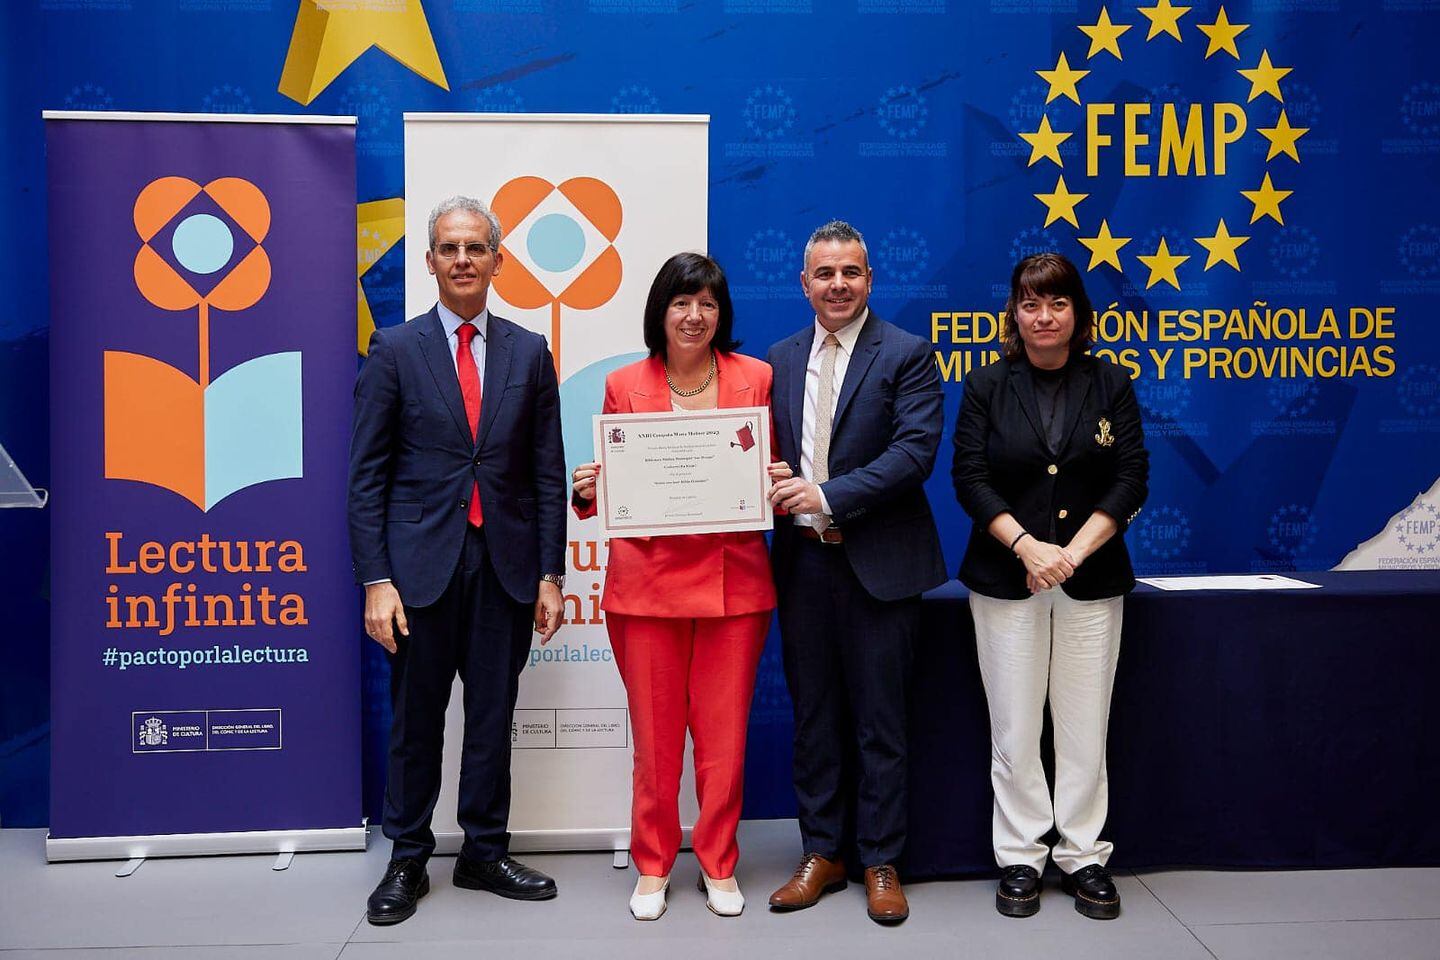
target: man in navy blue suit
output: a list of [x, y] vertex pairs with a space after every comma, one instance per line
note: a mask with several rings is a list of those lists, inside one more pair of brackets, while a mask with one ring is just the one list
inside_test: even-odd
[[780, 459], [799, 466], [798, 475], [776, 485], [771, 500], [791, 515], [777, 518], [772, 553], [786, 676], [794, 707], [794, 778], [804, 856], [793, 877], [770, 898], [772, 908], [788, 911], [813, 905], [823, 893], [846, 885], [846, 852], [854, 848], [864, 869], [869, 917], [881, 923], [899, 923], [909, 912], [895, 866], [905, 842], [907, 793], [907, 690], [922, 593], [947, 579], [934, 519], [922, 486], [932, 471], [943, 426], [942, 390], [930, 343], [881, 320], [867, 308], [873, 277], [863, 236], [847, 223], [833, 220], [815, 231], [806, 246], [802, 285], [816, 315], [813, 323], [771, 347], [767, 358], [774, 368], [772, 408]]
[[365, 588], [365, 630], [390, 653], [393, 715], [382, 830], [393, 843], [391, 862], [366, 907], [371, 924], [397, 923], [411, 916], [429, 888], [426, 864], [436, 844], [429, 824], [439, 792], [446, 707], [456, 672], [463, 680], [465, 720], [457, 814], [466, 837], [452, 877], [455, 885], [528, 901], [556, 896], [553, 880], [509, 857], [510, 733], [520, 674], [529, 653], [531, 624], [546, 643], [561, 623], [566, 490], [557, 377], [545, 339], [489, 312], [486, 305], [491, 278], [502, 268], [501, 226], [483, 202], [456, 196], [439, 204], [430, 216], [426, 263], [438, 286], [438, 305], [403, 325], [375, 331], [357, 383], [349, 467], [349, 527], [355, 577]]

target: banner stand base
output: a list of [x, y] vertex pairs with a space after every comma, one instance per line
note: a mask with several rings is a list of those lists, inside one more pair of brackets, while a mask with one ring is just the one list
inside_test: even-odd
[[48, 862], [95, 860], [129, 860], [162, 857], [296, 853], [330, 851], [364, 851], [367, 843], [367, 825], [363, 820], [360, 825], [350, 828], [262, 831], [120, 837], [46, 838], [46, 858]]

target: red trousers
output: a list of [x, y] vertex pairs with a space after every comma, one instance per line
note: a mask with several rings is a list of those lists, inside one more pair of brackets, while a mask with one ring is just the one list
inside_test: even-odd
[[770, 620], [770, 611], [726, 617], [689, 619], [606, 614], [610, 642], [626, 689], [634, 740], [631, 858], [642, 875], [668, 876], [678, 854], [682, 838], [678, 803], [687, 727], [693, 742], [699, 816], [692, 832], [692, 845], [703, 871], [715, 880], [732, 876], [739, 856], [735, 836], [743, 801], [743, 775], [748, 718], [758, 664]]

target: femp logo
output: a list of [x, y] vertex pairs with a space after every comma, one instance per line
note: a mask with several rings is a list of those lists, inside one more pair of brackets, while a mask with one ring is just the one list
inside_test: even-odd
[[763, 140], [772, 141], [779, 139], [789, 132], [794, 125], [796, 117], [793, 99], [783, 88], [769, 84], [755, 89], [747, 98], [743, 114], [746, 127], [751, 135]]
[[617, 114], [651, 114], [659, 112], [659, 101], [649, 87], [638, 84], [629, 84], [621, 87], [610, 100], [610, 112]]
[[473, 102], [476, 112], [498, 114], [521, 113], [525, 112], [525, 99], [513, 86], [506, 84], [497, 84], [478, 91]]
[[949, 296], [947, 284], [928, 284], [921, 282], [930, 275], [930, 247], [926, 238], [917, 231], [908, 227], [899, 227], [888, 232], [872, 250], [876, 272], [874, 296], [878, 299], [942, 299]]
[[1418, 500], [1398, 515], [1393, 530], [1400, 545], [1404, 547], [1409, 554], [1416, 555], [1434, 554], [1440, 546], [1440, 510], [1435, 505], [1423, 500]]
[[1420, 81], [1411, 87], [1403, 96], [1400, 111], [1402, 123], [1408, 132], [1416, 137], [1429, 138], [1440, 134], [1440, 85], [1427, 81]]
[[745, 270], [743, 276], [746, 282], [732, 286], [732, 294], [736, 299], [751, 300], [774, 300], [795, 299], [799, 297], [798, 278], [803, 267], [801, 244], [786, 232], [773, 227], [765, 227], [755, 232], [746, 243], [744, 254]]
[[[1273, 129], [1280, 125], [1280, 113], [1286, 113], [1288, 123], [1313, 132], [1304, 139], [1307, 155], [1335, 155], [1339, 153], [1339, 140], [1334, 137], [1321, 137], [1314, 134], [1324, 131], [1324, 109], [1312, 85], [1299, 81], [1286, 84], [1284, 102], [1280, 103], [1267, 98], [1254, 105], [1257, 127]], [[1247, 141], [1255, 154], [1269, 154], [1270, 142], [1261, 136]]]
[[[1247, 23], [1233, 23], [1222, 6], [1207, 24], [1197, 11], [1182, 30], [1181, 18], [1199, 9], [1167, 3], [1116, 8], [1117, 22], [1104, 5], [1073, 23], [1075, 32], [1061, 31], [1033, 73], [1045, 82], [1044, 115], [1015, 135], [1029, 147], [1023, 191], [1033, 202], [1016, 200], [1046, 227], [1063, 220], [1090, 254], [1085, 270], [1114, 269], [1127, 278], [1121, 294], [1151, 296], [1168, 286], [1167, 294], [1205, 295], [1204, 278], [1212, 269], [1243, 271], [1245, 258], [1260, 246], [1241, 247], [1279, 227], [1298, 202], [1295, 169], [1306, 152], [1301, 139], [1311, 132], [1281, 111], [1274, 126], [1259, 126], [1257, 101], [1266, 98], [1283, 105], [1288, 77], [1302, 69], [1287, 62], [1281, 51], [1267, 48]], [[1203, 218], [1155, 230], [1156, 214], [1194, 206], [1173, 200], [1189, 178], [1212, 199]], [[1243, 138], [1251, 130], [1268, 142], [1261, 170], [1255, 162], [1234, 162], [1234, 154], [1250, 151]], [[1068, 100], [1082, 116], [1060, 124], [1048, 111], [1049, 105]], [[1120, 191], [1126, 196], [1125, 209], [1108, 209], [1102, 200]], [[1184, 76], [1183, 87], [1169, 79]]]
[[1277, 273], [1292, 280], [1302, 279], [1310, 274], [1319, 263], [1320, 245], [1314, 233], [1302, 226], [1288, 226], [1276, 232], [1269, 245], [1270, 260]]
[[745, 133], [745, 140], [726, 143], [726, 156], [734, 158], [809, 158], [814, 156], [814, 141], [802, 139], [795, 132], [798, 116], [793, 95], [783, 86], [772, 82], [753, 88], [745, 99], [740, 115]]
[[[1074, 104], [1064, 98], [1046, 103], [1048, 87], [1044, 83], [1032, 82], [1021, 87], [1011, 95], [1006, 111], [1006, 126], [1011, 136], [990, 142], [990, 154], [996, 157], [1029, 157], [1032, 151], [1030, 146], [1019, 135], [1038, 129], [1043, 117], [1054, 129], [1071, 130], [1078, 129], [1083, 120]], [[1078, 155], [1079, 145], [1073, 137], [1060, 143], [1057, 148], [1065, 160]]]
[[897, 85], [886, 88], [880, 96], [873, 112], [879, 129], [888, 139], [877, 141], [861, 142], [857, 148], [861, 157], [945, 157], [948, 152], [947, 142], [926, 135], [931, 119], [931, 110], [927, 98], [914, 86]]
[[1280, 416], [1292, 419], [1301, 419], [1313, 410], [1319, 395], [1318, 385], [1312, 377], [1304, 380], [1286, 379], [1273, 380], [1267, 387], [1267, 398], [1271, 406]]
[[72, 87], [64, 101], [64, 108], [68, 110], [114, 110], [114, 100], [106, 88], [96, 83], [86, 82]]
[[1380, 284], [1382, 292], [1389, 294], [1419, 294], [1440, 292], [1440, 228], [1428, 223], [1419, 223], [1408, 228], [1399, 236], [1395, 249], [1395, 265], [1405, 272], [1405, 278], [1382, 279]]
[[1440, 414], [1440, 368], [1428, 363], [1411, 365], [1401, 376], [1397, 388], [1401, 404], [1409, 415], [1419, 417], [1431, 417]]
[[1389, 154], [1428, 154], [1440, 152], [1440, 84], [1426, 80], [1415, 83], [1401, 94], [1397, 107], [1398, 126], [1403, 136], [1381, 140], [1381, 152]]
[[1268, 402], [1276, 415], [1271, 419], [1255, 419], [1251, 424], [1253, 436], [1313, 436], [1334, 435], [1339, 428], [1333, 419], [1316, 419], [1312, 416], [1321, 394], [1320, 382], [1312, 377], [1303, 380], [1276, 378], [1269, 381], [1266, 388]]
[[1188, 437], [1209, 437], [1209, 421], [1193, 419], [1190, 411], [1193, 395], [1192, 382], [1183, 379], [1169, 378], [1162, 380], [1143, 377], [1134, 382], [1137, 398], [1144, 415], [1144, 428], [1147, 436]]
[[1258, 570], [1294, 570], [1298, 559], [1302, 558], [1314, 543], [1318, 527], [1312, 511], [1298, 504], [1289, 504], [1278, 509], [1272, 514], [1267, 525], [1266, 532], [1269, 549], [1264, 557], [1252, 566]]
[[224, 84], [212, 88], [209, 94], [202, 98], [202, 112], [217, 114], [248, 114], [254, 112], [251, 99], [243, 88], [230, 84]]
[[393, 110], [390, 101], [374, 83], [358, 82], [347, 87], [340, 101], [340, 113], [357, 116], [358, 120], [356, 131], [357, 153], [373, 157], [401, 156], [404, 145], [394, 137]]
[[1190, 546], [1192, 533], [1189, 517], [1186, 511], [1174, 505], [1163, 505], [1147, 510], [1139, 522], [1137, 544], [1139, 565], [1144, 572], [1156, 574], [1182, 574], [1202, 572], [1206, 569], [1206, 563], [1183, 559]]
[[1334, 296], [1337, 288], [1333, 279], [1314, 279], [1313, 275], [1322, 258], [1323, 250], [1318, 237], [1308, 228], [1297, 225], [1288, 225], [1277, 230], [1267, 246], [1270, 263], [1278, 279], [1257, 281], [1252, 284], [1254, 295], [1261, 299], [1282, 295]]

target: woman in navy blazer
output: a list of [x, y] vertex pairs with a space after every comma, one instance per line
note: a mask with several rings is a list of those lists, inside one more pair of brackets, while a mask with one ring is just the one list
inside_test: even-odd
[[[1014, 270], [1004, 320], [1004, 359], [967, 374], [954, 439], [953, 481], [959, 501], [973, 522], [959, 577], [970, 590], [979, 661], [991, 714], [994, 849], [1002, 874], [995, 905], [1006, 916], [1030, 916], [1039, 909], [1040, 876], [1048, 856], [1053, 858], [1080, 913], [1101, 920], [1119, 915], [1119, 896], [1105, 866], [1113, 847], [1099, 838], [1108, 807], [1105, 749], [1110, 697], [1118, 654], [1123, 596], [1136, 582], [1122, 535], [1147, 496], [1148, 462], [1135, 392], [1123, 368], [1085, 353], [1093, 338], [1094, 312], [1075, 266], [1059, 254], [1045, 253], [1023, 259]], [[1045, 778], [1039, 746], [1047, 693], [1054, 725], [1056, 771], [1053, 801]], [[1060, 834], [1053, 851], [1040, 841], [1053, 825]]]

